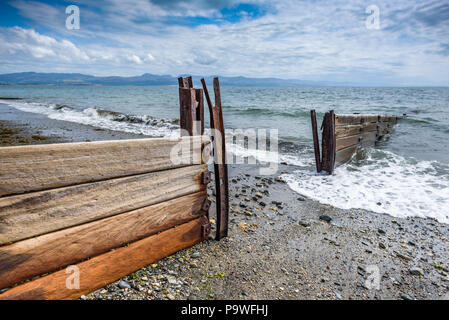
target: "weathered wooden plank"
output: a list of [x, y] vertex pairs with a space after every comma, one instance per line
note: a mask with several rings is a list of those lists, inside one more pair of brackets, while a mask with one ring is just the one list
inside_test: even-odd
[[376, 131], [371, 131], [373, 132], [368, 132], [361, 134], [350, 136], [343, 137], [339, 138], [336, 139], [336, 150], [338, 151], [354, 145], [373, 146], [375, 145], [377, 135]]
[[376, 114], [336, 114], [335, 117], [336, 118], [335, 122], [336, 126], [343, 125], [352, 125], [366, 123], [377, 122], [378, 120], [378, 115]]
[[51, 233], [0, 247], [0, 289], [7, 287], [38, 275], [54, 271], [59, 268], [105, 252], [127, 243], [133, 242], [156, 233], [184, 223], [199, 217], [203, 213], [202, 206], [207, 197], [206, 190], [197, 193], [185, 196], [122, 214]]
[[197, 89], [195, 90], [197, 106], [196, 109], [196, 125], [197, 125], [196, 129], [196, 133], [199, 135], [203, 135], [204, 133], [204, 102], [203, 89]]
[[[25, 146], [0, 148], [0, 196], [43, 190], [108, 179], [163, 170], [190, 165], [188, 161], [195, 154], [201, 154], [201, 141], [210, 141], [204, 136], [195, 136], [176, 139], [159, 138], [115, 141], [107, 141]], [[170, 158], [171, 151], [178, 145], [183, 150], [192, 151], [180, 153], [180, 163], [174, 164]], [[192, 159], [201, 159], [196, 156]]]
[[350, 160], [352, 156], [356, 151], [358, 147], [356, 144], [355, 146], [351, 146], [347, 148], [337, 151], [336, 154], [335, 166], [338, 166], [343, 164]]
[[337, 139], [342, 137], [355, 135], [360, 134], [367, 132], [377, 131], [377, 124], [375, 123], [364, 123], [366, 124], [352, 125], [340, 126], [336, 126], [336, 137]]
[[395, 124], [397, 123], [397, 116], [391, 115], [379, 115], [378, 121], [381, 122], [389, 122]]
[[339, 138], [337, 138], [336, 143], [336, 151], [338, 151], [346, 148], [350, 146], [358, 145], [361, 141], [362, 139], [362, 135], [352, 135], [354, 136], [350, 136]]
[[0, 198], [0, 244], [16, 241], [111, 216], [183, 196], [189, 194], [205, 190], [205, 185], [201, 184], [201, 173], [207, 170], [207, 164], [202, 164], [139, 175], [55, 189], [19, 195]]
[[67, 279], [70, 275], [63, 269], [54, 273], [15, 287], [1, 294], [0, 299], [5, 300], [17, 300], [21, 299], [30, 300], [36, 299], [41, 300], [51, 300], [74, 299], [104, 286], [151, 263], [185, 248], [189, 247], [202, 240], [202, 231], [203, 219], [199, 218], [149, 237], [143, 239], [133, 243], [126, 247], [122, 247], [110, 252], [101, 255], [77, 264], [80, 274], [80, 285], [79, 289], [68, 289], [66, 286]]
[[197, 117], [196, 112], [196, 90], [192, 88], [179, 87], [180, 111], [180, 119], [181, 135], [186, 136], [191, 136], [197, 134], [195, 125], [195, 121]]

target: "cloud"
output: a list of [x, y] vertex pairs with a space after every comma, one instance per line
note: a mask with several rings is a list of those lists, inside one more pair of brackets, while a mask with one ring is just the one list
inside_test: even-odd
[[155, 59], [151, 53], [148, 53], [145, 59], [147, 61], [151, 62], [155, 60]]
[[[31, 20], [34, 28], [0, 28], [0, 61], [9, 61], [8, 66], [0, 66], [0, 71], [19, 70], [33, 65], [41, 67], [44, 59], [51, 61], [47, 66], [61, 68], [68, 60], [73, 64], [67, 67], [74, 72], [88, 70], [97, 75], [130, 75], [148, 72], [165, 74], [240, 75], [255, 77], [274, 77], [384, 84], [449, 84], [449, 67], [447, 43], [449, 36], [449, 3], [442, 1], [401, 0], [388, 2], [379, 2], [380, 16], [380, 30], [369, 30], [365, 27], [366, 7], [373, 3], [361, 0], [328, 2], [321, 0], [240, 1], [236, 0], [148, 1], [132, 0], [128, 1], [108, 0], [101, 2], [80, 0], [72, 2], [80, 6], [81, 30], [65, 30], [65, 6], [14, 0], [14, 5], [23, 17]], [[20, 53], [18, 58], [12, 51]], [[30, 60], [23, 64], [25, 57]]]
[[65, 39], [59, 41], [51, 37], [40, 34], [32, 29], [26, 29], [19, 27], [15, 27], [11, 28], [1, 28], [0, 39], [1, 39], [0, 48], [1, 55], [9, 55], [12, 59], [23, 56], [25, 59], [28, 55], [38, 59], [58, 59], [62, 61], [69, 62], [76, 60], [85, 62], [89, 62], [89, 56], [77, 47], [71, 42]]
[[143, 61], [140, 59], [141, 58], [133, 54], [131, 56], [127, 57], [128, 60], [137, 64], [143, 64]]

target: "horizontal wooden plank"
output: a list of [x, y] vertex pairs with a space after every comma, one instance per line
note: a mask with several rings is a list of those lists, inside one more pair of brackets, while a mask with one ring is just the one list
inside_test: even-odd
[[368, 132], [361, 134], [350, 136], [338, 138], [336, 140], [336, 150], [338, 151], [354, 145], [369, 146], [374, 146], [376, 139], [377, 135], [376, 131], [371, 131], [373, 132]]
[[336, 151], [338, 151], [346, 148], [350, 146], [358, 145], [361, 141], [362, 139], [362, 135], [358, 134], [358, 135], [349, 136], [336, 139]]
[[397, 123], [397, 116], [391, 115], [379, 115], [379, 122], [389, 122], [395, 124]]
[[174, 228], [169, 229], [158, 234], [140, 240], [129, 245], [101, 255], [77, 264], [80, 273], [80, 285], [79, 289], [68, 289], [66, 286], [66, 280], [72, 274], [67, 274], [65, 268], [59, 271], [15, 287], [1, 294], [0, 295], [0, 300], [51, 300], [74, 299], [104, 286], [143, 267], [180, 250], [191, 246], [202, 240], [201, 229], [201, 219], [196, 219]]
[[202, 172], [207, 171], [207, 164], [202, 164], [133, 176], [43, 191], [0, 198], [0, 244], [8, 243], [70, 227], [133, 210], [205, 190], [205, 185], [201, 185], [200, 178]]
[[201, 213], [202, 204], [207, 198], [206, 190], [198, 193], [192, 194], [126, 213], [44, 235], [36, 238], [32, 238], [9, 245], [0, 247], [0, 289], [7, 287], [38, 275], [54, 271], [69, 264], [78, 262], [86, 258], [92, 257], [127, 243], [136, 241], [156, 233], [197, 218]]
[[[198, 160], [196, 164], [201, 163], [201, 141], [209, 142], [209, 138], [205, 136], [195, 136], [176, 139], [159, 138], [128, 140], [87, 142], [10, 147], [0, 148], [0, 196], [23, 193], [104, 180], [114, 178], [163, 170], [190, 165], [187, 160], [195, 155]], [[181, 163], [173, 163], [170, 158], [171, 152], [176, 145], [181, 147], [188, 152], [181, 153]], [[190, 150], [189, 146], [193, 146]]]
[[355, 135], [367, 132], [377, 131], [377, 124], [375, 123], [364, 123], [366, 124], [353, 125], [337, 126], [336, 129], [336, 138]]
[[378, 115], [374, 114], [336, 114], [335, 117], [336, 118], [335, 122], [336, 126], [345, 125], [352, 125], [364, 123], [377, 122], [378, 120]]
[[357, 145], [355, 146], [351, 146], [347, 148], [340, 150], [336, 152], [336, 157], [335, 164], [336, 166], [341, 165], [345, 163], [350, 160], [352, 156], [356, 151], [358, 147]]

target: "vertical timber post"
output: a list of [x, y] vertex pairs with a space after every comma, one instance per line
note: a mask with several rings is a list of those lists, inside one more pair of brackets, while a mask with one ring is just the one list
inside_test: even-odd
[[195, 102], [192, 99], [191, 88], [189, 84], [188, 78], [183, 78], [178, 78], [179, 88], [180, 113], [180, 120], [181, 136], [189, 135], [193, 135], [193, 129], [194, 109], [191, 105]]
[[193, 84], [192, 77], [182, 78], [178, 78], [179, 88], [180, 110], [180, 126], [182, 130], [182, 135], [202, 135], [204, 132], [204, 108], [203, 89], [194, 89]]
[[[179, 89], [180, 111], [180, 120], [181, 136], [185, 136], [204, 135], [204, 106], [203, 89], [195, 89], [193, 86], [193, 82], [192, 77], [183, 78], [182, 76], [178, 78]], [[203, 240], [206, 240], [211, 230], [209, 219], [209, 214], [210, 200], [206, 199], [202, 206], [203, 215], [201, 217], [201, 236]], [[207, 186], [210, 180], [210, 172], [208, 171], [202, 173], [201, 179], [201, 183]], [[203, 156], [204, 148], [209, 148], [209, 145], [202, 144], [201, 149], [201, 156]], [[200, 162], [203, 163], [204, 159], [203, 157]], [[193, 164], [195, 160], [191, 159]]]
[[312, 128], [314, 147], [315, 156], [316, 168], [318, 173], [321, 172], [321, 160], [319, 143], [317, 127], [316, 114], [315, 110], [311, 110], [311, 118]]
[[330, 160], [330, 166], [329, 164], [330, 169], [329, 173], [332, 174], [334, 170], [336, 153], [336, 144], [335, 123], [335, 115], [334, 110], [332, 110], [328, 113], [330, 113], [330, 149], [329, 153], [330, 157], [329, 162]]
[[201, 80], [208, 105], [210, 113], [211, 130], [213, 129], [214, 164], [216, 192], [217, 224], [217, 228], [216, 239], [219, 240], [228, 235], [229, 198], [228, 183], [228, 171], [226, 159], [225, 134], [225, 130], [223, 120], [219, 82], [218, 78], [214, 78], [213, 84], [215, 99], [215, 106], [213, 105], [204, 79]]
[[334, 169], [335, 161], [336, 146], [335, 123], [335, 115], [333, 109], [325, 114], [323, 121], [322, 128], [323, 131], [322, 136], [322, 155], [321, 168], [330, 174], [332, 174]]

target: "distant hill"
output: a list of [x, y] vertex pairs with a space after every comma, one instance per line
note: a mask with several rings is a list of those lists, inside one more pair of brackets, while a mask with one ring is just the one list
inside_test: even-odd
[[[177, 85], [177, 78], [169, 75], [157, 75], [146, 73], [140, 76], [126, 77], [116, 76], [100, 77], [76, 73], [46, 73], [25, 72], [21, 73], [0, 74], [0, 84], [13, 84], [34, 85], [38, 84], [55, 85]], [[260, 78], [232, 77], [220, 77], [220, 84], [226, 86], [320, 86], [343, 85], [338, 83], [305, 81], [301, 80], [288, 80], [273, 78]], [[200, 76], [193, 76], [196, 86], [200, 86]], [[212, 81], [213, 77], [205, 77], [207, 82]]]

